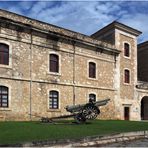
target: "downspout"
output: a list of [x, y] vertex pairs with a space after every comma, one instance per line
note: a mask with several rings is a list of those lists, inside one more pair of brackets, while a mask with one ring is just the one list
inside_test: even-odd
[[117, 59], [116, 56], [117, 56], [114, 52], [114, 60], [115, 64], [114, 62], [114, 67], [116, 68]]
[[33, 44], [32, 39], [32, 28], [31, 31], [31, 36], [30, 49], [30, 97], [29, 98], [30, 104], [29, 108], [30, 120], [32, 120], [32, 42]]
[[75, 105], [75, 41], [72, 42], [74, 52], [73, 55], [73, 105]]

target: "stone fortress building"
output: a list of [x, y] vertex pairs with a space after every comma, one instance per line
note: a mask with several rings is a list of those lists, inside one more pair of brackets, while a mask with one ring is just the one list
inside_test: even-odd
[[[88, 36], [59, 27], [22, 16], [6, 11], [0, 9], [0, 120], [32, 120], [36, 119], [33, 115], [45, 116], [49, 117], [67, 114], [64, 108], [67, 105], [79, 104], [88, 102], [90, 97], [96, 100], [108, 98], [112, 99], [106, 106], [100, 107], [101, 113], [99, 117], [101, 119], [141, 120], [142, 119], [148, 119], [148, 90], [145, 83], [141, 82], [148, 79], [142, 79], [139, 83], [137, 76], [137, 38], [141, 33], [140, 31], [115, 21], [90, 36]], [[143, 74], [138, 73], [141, 79]]]

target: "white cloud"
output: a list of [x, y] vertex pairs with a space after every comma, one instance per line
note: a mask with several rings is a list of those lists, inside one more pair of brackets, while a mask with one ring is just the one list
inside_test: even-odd
[[[40, 1], [32, 2], [28, 1], [24, 1], [12, 6], [10, 5], [7, 10], [24, 15], [28, 15], [30, 17], [56, 25], [75, 31], [85, 34], [89, 35], [95, 32], [115, 20], [119, 21], [134, 28], [138, 29], [143, 32], [143, 34], [140, 38], [140, 41], [144, 41], [144, 40], [148, 39], [148, 21], [147, 17], [148, 13], [148, 2], [128, 2], [120, 1], [122, 2], [115, 1], [117, 2], [108, 1], [110, 2], [92, 1], [83, 2], [85, 1], [74, 2], [70, 1], [69, 2], [63, 1], [64, 2], [58, 1], [60, 2], [50, 1]], [[25, 14], [24, 13], [24, 12], [29, 12]]]
[[[22, 1], [18, 3], [18, 8], [21, 8], [23, 10], [27, 10], [31, 9], [31, 7], [33, 3], [34, 2], [28, 1]], [[15, 5], [15, 7], [16, 7], [16, 6]]]
[[46, 5], [48, 4], [44, 2], [45, 3], [38, 2], [33, 6], [31, 11], [30, 14], [33, 17], [37, 19], [51, 23], [79, 32], [86, 34], [90, 34], [96, 31], [97, 31], [97, 29], [102, 27], [113, 21], [115, 18], [115, 16], [114, 15], [110, 15], [109, 12], [111, 12], [118, 11], [120, 8], [120, 6], [116, 5], [117, 6], [114, 5], [110, 2], [105, 3], [99, 2], [64, 2], [60, 5], [55, 5], [54, 7], [50, 7]]
[[142, 32], [142, 34], [140, 36], [139, 41], [142, 42], [146, 40], [148, 40], [148, 23], [147, 14], [137, 13], [133, 14], [130, 14], [123, 16], [123, 19], [122, 17], [121, 22], [125, 23], [125, 24], [138, 30]]

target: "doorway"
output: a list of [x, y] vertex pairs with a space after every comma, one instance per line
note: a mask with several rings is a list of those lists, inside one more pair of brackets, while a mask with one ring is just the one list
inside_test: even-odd
[[129, 120], [130, 116], [130, 108], [128, 107], [124, 107], [124, 120]]
[[148, 120], [148, 97], [146, 96], [142, 98], [141, 103], [141, 120]]

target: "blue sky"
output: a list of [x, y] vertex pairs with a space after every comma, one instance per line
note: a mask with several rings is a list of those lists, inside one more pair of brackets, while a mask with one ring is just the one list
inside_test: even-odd
[[148, 40], [148, 1], [1, 1], [0, 4], [0, 8], [3, 9], [23, 15], [46, 22], [78, 32], [88, 35], [90, 35], [103, 27], [108, 24], [115, 20], [130, 26], [143, 32], [143, 34], [139, 36], [138, 42], [142, 42]]

